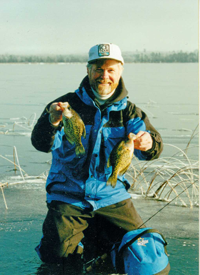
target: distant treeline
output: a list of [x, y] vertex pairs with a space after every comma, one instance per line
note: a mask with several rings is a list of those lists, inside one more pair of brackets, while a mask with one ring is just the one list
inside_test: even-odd
[[[125, 63], [190, 63], [194, 63], [198, 62], [198, 50], [191, 52], [185, 52], [181, 51], [177, 52], [148, 52], [144, 50], [143, 52], [127, 52], [123, 53], [123, 58], [124, 56]], [[68, 55], [47, 55], [39, 56], [31, 55], [27, 56], [23, 55], [0, 55], [0, 63], [87, 63], [87, 55], [74, 55], [70, 54]]]
[[145, 63], [187, 63], [194, 62], [194, 63], [198, 62], [198, 57], [199, 55], [197, 49], [196, 51], [190, 52], [185, 52], [181, 51], [177, 52], [165, 52], [167, 53], [159, 52], [147, 52], [145, 51], [141, 52], [137, 52], [133, 54], [127, 53], [126, 53], [123, 55], [126, 62]]

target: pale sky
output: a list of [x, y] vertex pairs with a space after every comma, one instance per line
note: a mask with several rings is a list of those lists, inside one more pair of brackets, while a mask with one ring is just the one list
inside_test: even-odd
[[198, 49], [198, 0], [90, 0], [0, 0], [0, 54], [65, 54], [88, 53], [89, 48], [96, 44], [110, 42], [120, 46], [122, 52], [146, 49], [148, 51], [192, 51]]

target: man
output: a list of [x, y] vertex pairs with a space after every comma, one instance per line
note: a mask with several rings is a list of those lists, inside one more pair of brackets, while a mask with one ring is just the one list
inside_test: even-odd
[[[124, 61], [118, 46], [109, 43], [96, 45], [90, 49], [86, 76], [81, 83], [79, 88], [73, 93], [68, 93], [48, 104], [34, 128], [32, 134], [32, 143], [35, 148], [44, 152], [52, 152], [52, 165], [46, 182], [48, 212], [43, 225], [43, 237], [40, 244], [37, 248], [38, 253], [44, 262], [54, 262], [75, 257], [80, 251], [81, 242], [84, 236], [92, 243], [93, 252], [100, 255], [109, 250], [115, 242], [120, 240], [126, 232], [136, 229], [140, 226], [144, 227], [143, 222], [135, 209], [127, 191], [130, 186], [124, 175], [119, 177], [115, 188], [106, 184], [113, 167], [107, 167], [108, 158], [114, 146], [121, 140], [125, 138], [132, 132], [137, 135], [134, 141], [134, 154], [141, 160], [151, 160], [159, 157], [162, 150], [162, 140], [160, 135], [150, 123], [146, 114], [127, 99], [127, 93], [122, 77]], [[82, 138], [82, 142], [85, 149], [85, 154], [78, 158], [75, 153], [75, 147], [66, 140], [62, 125], [62, 111], [59, 102], [68, 102], [73, 109], [81, 116], [86, 128], [86, 138]]]

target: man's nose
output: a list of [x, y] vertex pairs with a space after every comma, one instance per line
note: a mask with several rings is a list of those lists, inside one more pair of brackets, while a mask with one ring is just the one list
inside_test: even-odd
[[102, 77], [104, 79], [108, 78], [109, 75], [107, 70], [102, 70], [101, 78]]

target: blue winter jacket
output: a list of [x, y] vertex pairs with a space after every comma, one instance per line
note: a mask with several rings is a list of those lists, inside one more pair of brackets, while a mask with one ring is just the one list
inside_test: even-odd
[[[69, 93], [60, 97], [48, 104], [34, 128], [32, 134], [32, 143], [36, 149], [46, 152], [52, 152], [52, 163], [46, 183], [47, 195], [47, 202], [54, 200], [69, 203], [84, 208], [93, 208], [93, 210], [113, 204], [131, 197], [127, 191], [130, 186], [129, 182], [125, 179], [125, 175], [119, 177], [115, 188], [105, 185], [112, 171], [112, 167], [107, 168], [107, 160], [114, 146], [131, 132], [136, 134], [140, 131], [147, 131], [151, 134], [153, 141], [153, 148], [145, 153], [138, 150], [134, 151], [135, 156], [141, 160], [150, 160], [158, 157], [162, 150], [162, 140], [160, 135], [150, 123], [145, 113], [134, 104], [127, 100], [127, 91], [121, 78], [118, 86], [113, 96], [107, 101], [105, 105], [100, 106], [94, 97], [90, 87], [88, 77], [85, 77], [80, 86], [74, 93]], [[71, 145], [65, 137], [62, 123], [56, 128], [50, 125], [48, 109], [53, 102], [69, 102], [72, 108], [79, 113], [86, 127], [86, 138], [82, 137], [82, 142], [86, 153], [80, 158], [75, 155], [75, 145]]]

